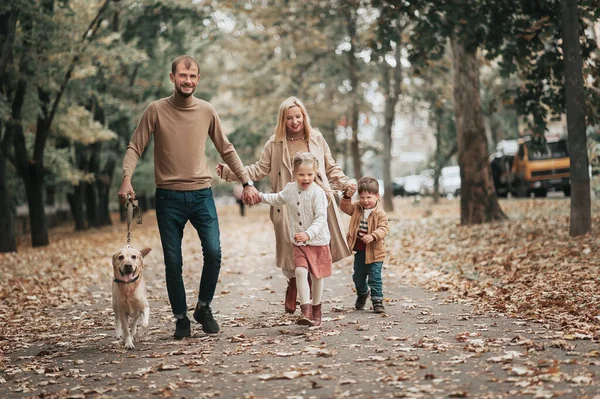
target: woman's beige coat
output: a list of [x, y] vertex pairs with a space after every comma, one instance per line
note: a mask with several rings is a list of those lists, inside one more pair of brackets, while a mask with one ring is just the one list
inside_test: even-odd
[[[281, 191], [292, 179], [292, 164], [287, 146], [287, 140], [276, 140], [274, 134], [266, 143], [259, 161], [254, 164], [245, 167], [250, 179], [257, 181], [266, 176], [270, 176], [271, 184], [271, 190], [275, 193]], [[325, 176], [324, 185], [328, 188], [341, 191], [347, 183], [349, 179], [332, 157], [330, 149], [323, 136], [317, 130], [312, 130], [308, 144], [309, 150], [319, 160], [319, 171], [321, 176]], [[277, 267], [287, 270], [294, 270], [293, 253], [293, 245], [290, 241], [285, 206], [280, 206], [271, 207], [270, 217], [273, 224], [276, 238], [276, 247]], [[341, 223], [340, 213], [336, 202], [332, 201], [328, 208], [328, 224], [331, 235], [331, 246], [332, 258], [334, 262], [351, 255], [346, 242], [344, 232]], [[223, 172], [222, 177], [228, 181], [235, 181], [236, 177], [227, 166], [223, 164]]]

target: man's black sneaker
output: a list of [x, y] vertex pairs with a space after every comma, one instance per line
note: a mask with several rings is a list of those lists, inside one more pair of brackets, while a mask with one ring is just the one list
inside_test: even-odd
[[373, 309], [374, 313], [385, 313], [385, 309], [383, 304], [381, 300], [374, 300], [372, 304], [373, 304]]
[[173, 336], [174, 339], [179, 340], [180, 340], [187, 337], [191, 337], [191, 333], [190, 320], [186, 317], [182, 317], [184, 318], [178, 319], [176, 321], [176, 327], [175, 332]]
[[355, 309], [359, 310], [363, 309], [369, 296], [369, 292], [368, 290], [365, 294], [361, 294], [357, 295], [357, 298], [355, 304]]
[[209, 334], [214, 334], [220, 332], [219, 326], [213, 316], [210, 306], [201, 306], [197, 304], [194, 312], [193, 316], [196, 321], [202, 325], [202, 332]]

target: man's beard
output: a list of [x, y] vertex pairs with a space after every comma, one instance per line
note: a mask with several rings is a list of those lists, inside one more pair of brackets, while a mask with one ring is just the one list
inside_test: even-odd
[[[191, 96], [194, 93], [195, 89], [193, 87], [193, 90], [191, 92], [187, 93], [183, 92], [180, 87], [176, 87], [176, 89], [180, 96], [184, 97], [182, 98], [187, 98]], [[183, 87], [182, 85], [181, 87]]]

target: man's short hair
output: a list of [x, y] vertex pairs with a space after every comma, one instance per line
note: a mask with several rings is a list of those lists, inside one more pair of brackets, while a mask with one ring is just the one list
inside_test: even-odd
[[192, 57], [188, 55], [184, 55], [177, 57], [172, 63], [172, 73], [175, 74], [178, 66], [181, 63], [183, 63], [184, 67], [189, 69], [192, 65], [196, 65], [199, 75], [199, 65], [197, 61]]
[[364, 177], [360, 178], [357, 184], [357, 190], [359, 194], [365, 192], [372, 194], [379, 194], [379, 185], [378, 181], [374, 178], [370, 177]]

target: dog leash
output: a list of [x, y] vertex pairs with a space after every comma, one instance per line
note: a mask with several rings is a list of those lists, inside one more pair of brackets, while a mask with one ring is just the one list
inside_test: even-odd
[[125, 204], [127, 216], [127, 247], [130, 248], [130, 228], [134, 215], [137, 224], [142, 224], [142, 213], [137, 200], [132, 199], [131, 195], [128, 194]]

